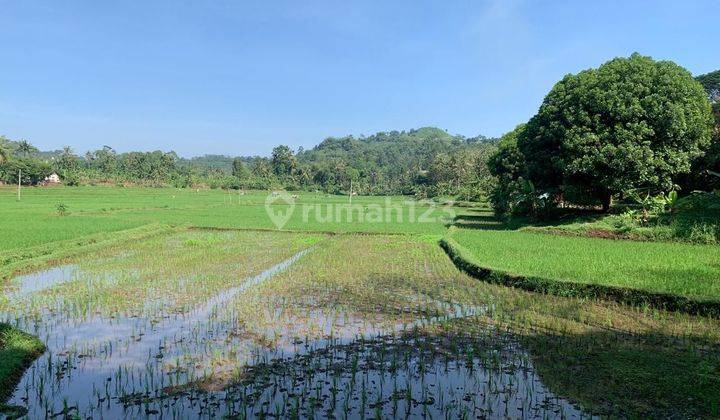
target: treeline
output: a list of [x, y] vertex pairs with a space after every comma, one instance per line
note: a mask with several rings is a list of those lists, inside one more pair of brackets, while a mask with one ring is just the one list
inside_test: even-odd
[[497, 213], [542, 216], [551, 213], [559, 207], [601, 207], [608, 211], [615, 200], [633, 197], [644, 199], [672, 192], [686, 194], [696, 190], [709, 191], [720, 186], [720, 153], [718, 99], [719, 71], [694, 79], [688, 71], [670, 61], [657, 61], [634, 53], [631, 57], [614, 59], [597, 68], [566, 76], [554, 86], [545, 98], [536, 115], [501, 138], [498, 149], [489, 159], [490, 173], [498, 179], [492, 194], [492, 201]]
[[318, 190], [338, 194], [413, 194], [420, 197], [432, 197], [440, 195], [456, 196], [469, 200], [483, 199], [490, 190], [492, 179], [487, 168], [487, 159], [494, 149], [496, 141], [482, 136], [471, 138], [451, 135], [437, 128], [426, 127], [418, 130], [382, 132], [371, 136], [328, 138], [312, 149], [295, 151], [284, 145], [276, 146], [269, 157], [233, 157], [213, 155], [184, 159], [171, 152], [138, 152], [118, 153], [109, 146], [78, 156], [69, 147], [53, 152], [41, 152], [25, 141], [16, 142], [0, 137], [0, 179], [6, 183], [15, 183], [20, 169], [23, 184], [36, 184], [53, 172], [58, 173], [65, 185], [86, 185], [103, 184], [250, 189]]

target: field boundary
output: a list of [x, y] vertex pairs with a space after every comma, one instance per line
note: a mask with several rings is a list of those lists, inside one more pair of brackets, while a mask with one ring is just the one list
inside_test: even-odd
[[355, 231], [333, 231], [311, 230], [294, 230], [284, 229], [262, 228], [223, 227], [203, 226], [194, 225], [187, 228], [190, 230], [217, 231], [263, 232], [274, 232], [298, 234], [314, 234], [335, 235], [339, 236], [344, 235], [380, 236], [406, 236], [421, 235], [418, 233], [388, 232]]
[[504, 271], [484, 267], [475, 261], [474, 256], [465, 248], [451, 238], [445, 237], [440, 240], [439, 244], [458, 269], [477, 279], [491, 283], [517, 288], [534, 292], [565, 297], [576, 297], [609, 300], [632, 306], [643, 307], [651, 307], [664, 310], [711, 317], [720, 318], [720, 301], [703, 300], [665, 293], [652, 292], [630, 288], [591, 284], [549, 279], [540, 277], [515, 275]]
[[95, 234], [68, 240], [52, 242], [22, 249], [0, 252], [0, 281], [6, 281], [12, 276], [58, 262], [64, 259], [84, 253], [98, 250], [106, 247], [131, 241], [141, 240], [153, 236], [178, 230], [183, 228], [157, 224], [150, 224], [139, 227], [125, 230]]

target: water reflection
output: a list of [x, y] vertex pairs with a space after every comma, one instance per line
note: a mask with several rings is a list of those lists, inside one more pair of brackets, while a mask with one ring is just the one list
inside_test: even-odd
[[[429, 316], [400, 319], [377, 314], [358, 313], [346, 308], [327, 308], [309, 303], [305, 305], [271, 299], [253, 308], [253, 319], [249, 319], [236, 300], [251, 287], [256, 286], [291, 266], [310, 250], [305, 250], [232, 288], [227, 289], [186, 313], [165, 313], [161, 304], [147, 303], [152, 310], [145, 316], [122, 315], [102, 316], [93, 311], [66, 311], [61, 301], [43, 300], [48, 306], [31, 316], [18, 309], [2, 313], [2, 319], [38, 336], [47, 344], [48, 351], [27, 370], [8, 404], [26, 410], [28, 418], [59, 417], [215, 417], [223, 415], [249, 417], [266, 415], [354, 417], [427, 416], [583, 417], [581, 412], [570, 404], [548, 392], [540, 382], [526, 353], [510, 338], [490, 330], [470, 335], [429, 334], [420, 330], [425, 326], [484, 314], [487, 308], [463, 306], [419, 296], [412, 302]], [[80, 279], [77, 266], [64, 266], [16, 279], [12, 299], [25, 299], [36, 293], [50, 293], [53, 286]]]

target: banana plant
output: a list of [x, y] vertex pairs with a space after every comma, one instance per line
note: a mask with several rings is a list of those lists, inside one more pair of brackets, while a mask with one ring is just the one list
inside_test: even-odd
[[648, 222], [651, 214], [654, 215], [665, 212], [670, 212], [674, 210], [678, 200], [678, 195], [677, 191], [673, 190], [666, 194], [661, 193], [661, 194], [654, 196], [647, 192], [643, 194], [633, 190], [628, 196], [641, 207], [641, 214], [640, 221], [644, 224]]
[[655, 198], [656, 203], [660, 206], [662, 206], [663, 211], [667, 212], [671, 212], [674, 210], [678, 200], [678, 195], [677, 191], [673, 190], [666, 194], [662, 194], [662, 193]]

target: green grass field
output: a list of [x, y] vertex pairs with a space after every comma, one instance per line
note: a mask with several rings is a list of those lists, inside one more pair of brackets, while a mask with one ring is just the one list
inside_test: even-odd
[[[277, 229], [267, 212], [265, 201], [270, 192], [249, 192], [243, 195], [219, 190], [202, 190], [159, 188], [80, 187], [74, 188], [26, 188], [19, 203], [12, 188], [0, 188], [0, 217], [3, 221], [3, 234], [0, 238], [0, 251], [70, 239], [101, 232], [112, 232], [154, 223], [203, 227]], [[445, 229], [444, 220], [452, 220], [442, 207], [431, 208], [420, 203], [409, 204], [406, 197], [352, 197], [352, 208], [348, 212], [349, 198], [318, 193], [300, 192], [289, 218], [282, 228], [288, 230], [342, 232], [408, 233], [443, 235]], [[279, 214], [291, 211], [289, 206], [280, 201], [272, 204], [271, 209]], [[70, 212], [65, 216], [59, 216], [55, 206], [62, 202]], [[381, 215], [377, 214], [377, 207], [384, 209]]]
[[673, 243], [622, 241], [577, 237], [569, 237], [517, 231], [458, 229], [449, 235], [473, 255], [477, 263], [484, 267], [523, 276], [534, 276], [557, 280], [631, 288], [703, 299], [720, 300], [720, 247]]

